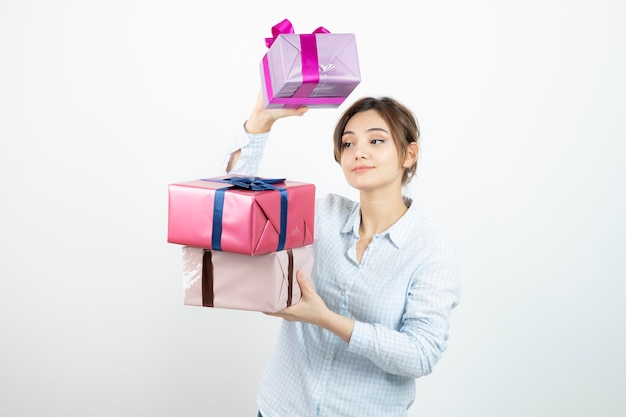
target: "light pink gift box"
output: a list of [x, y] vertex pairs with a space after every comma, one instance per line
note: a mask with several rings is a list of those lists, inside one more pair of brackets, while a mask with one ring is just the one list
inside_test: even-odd
[[297, 270], [302, 270], [310, 280], [313, 263], [313, 252], [312, 245], [261, 255], [251, 256], [227, 252], [211, 251], [206, 249], [186, 246], [182, 247], [183, 259], [184, 305], [266, 312], [276, 312], [298, 302], [301, 297], [301, 291], [295, 276]]
[[351, 33], [331, 33], [321, 26], [311, 34], [295, 34], [291, 23], [286, 19], [272, 27], [273, 38], [266, 38], [267, 52], [260, 63], [261, 81], [265, 108], [296, 108], [303, 105], [314, 108], [335, 108], [342, 104], [350, 93], [361, 83], [361, 77], [355, 35]]
[[[228, 179], [249, 177], [223, 176], [169, 184], [168, 219], [168, 242], [190, 246], [249, 255], [258, 255], [312, 244], [314, 239], [315, 187], [312, 183], [280, 180], [272, 185], [282, 190], [270, 190], [256, 191], [234, 187], [229, 183], [219, 182]], [[216, 194], [223, 195], [223, 206], [216, 205]], [[282, 206], [286, 194], [286, 207]], [[263, 182], [262, 178], [252, 177]]]

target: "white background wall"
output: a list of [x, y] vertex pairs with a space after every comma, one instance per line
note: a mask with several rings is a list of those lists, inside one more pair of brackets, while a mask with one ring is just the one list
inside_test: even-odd
[[[626, 1], [357, 1], [248, 1], [223, 4], [224, 12], [208, 1], [149, 1], [143, 0], [1, 1], [0, 9], [0, 416], [254, 416], [257, 382], [274, 345], [279, 320], [258, 313], [182, 306], [180, 247], [166, 243], [167, 183], [221, 174], [221, 161], [226, 144], [249, 113], [259, 87], [258, 66], [272, 25], [287, 17], [302, 34], [323, 26], [333, 32], [356, 33], [363, 80], [349, 101], [364, 95], [391, 95], [412, 107], [421, 123], [423, 138], [419, 174], [410, 192], [420, 206], [458, 245], [463, 267], [464, 294], [453, 318], [450, 347], [433, 374], [417, 381], [417, 397], [410, 416], [622, 416], [626, 414], [625, 306], [626, 163]], [[277, 124], [261, 174], [317, 183], [320, 194], [331, 191], [352, 196], [332, 158], [330, 132], [343, 107], [311, 111], [303, 118]]]

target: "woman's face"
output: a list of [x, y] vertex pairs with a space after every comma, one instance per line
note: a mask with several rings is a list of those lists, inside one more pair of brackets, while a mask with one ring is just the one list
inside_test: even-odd
[[354, 115], [347, 123], [342, 136], [341, 166], [348, 183], [357, 190], [364, 191], [382, 190], [390, 187], [400, 189], [404, 169], [399, 162], [397, 149], [388, 126], [382, 117], [374, 110], [368, 110]]

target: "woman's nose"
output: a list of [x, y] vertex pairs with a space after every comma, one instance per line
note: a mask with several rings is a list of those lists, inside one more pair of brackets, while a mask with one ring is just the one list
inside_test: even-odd
[[364, 145], [355, 145], [355, 149], [354, 156], [355, 154], [355, 159], [358, 159], [363, 158], [367, 156], [367, 151]]

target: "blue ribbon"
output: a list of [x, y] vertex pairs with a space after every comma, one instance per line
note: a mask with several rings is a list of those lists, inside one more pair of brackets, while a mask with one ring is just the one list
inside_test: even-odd
[[254, 191], [260, 191], [273, 190], [280, 191], [280, 224], [279, 239], [277, 251], [283, 250], [285, 245], [287, 224], [288, 194], [285, 188], [275, 186], [274, 184], [283, 183], [285, 179], [276, 178], [272, 179], [268, 179], [256, 177], [231, 177], [222, 179], [208, 178], [203, 180], [207, 181], [229, 183], [231, 187], [222, 188], [215, 190], [213, 219], [212, 232], [212, 249], [221, 251], [222, 220], [225, 195], [227, 190], [236, 189], [248, 189]]

